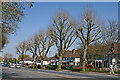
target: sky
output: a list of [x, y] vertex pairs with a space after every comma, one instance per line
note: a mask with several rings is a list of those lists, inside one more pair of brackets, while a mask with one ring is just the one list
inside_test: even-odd
[[[4, 54], [6, 52], [11, 53], [14, 55], [12, 56], [17, 58], [19, 56], [16, 53], [16, 47], [19, 43], [20, 42], [24, 41], [22, 40], [27, 40], [32, 37], [32, 36], [38, 32], [43, 29], [47, 29], [49, 25], [50, 25], [52, 21], [52, 17], [57, 13], [57, 11], [61, 9], [67, 11], [69, 14], [71, 16], [77, 20], [78, 20], [80, 15], [86, 6], [88, 5], [92, 6], [92, 7], [96, 14], [99, 19], [103, 20], [112, 19], [116, 19], [117, 21], [118, 17], [118, 3], [116, 2], [35, 2], [32, 8], [26, 10], [25, 13], [26, 14], [22, 20], [18, 25], [19, 28], [18, 28], [16, 33], [15, 34], [11, 34], [9, 37], [9, 42], [4, 48], [2, 53]], [[56, 48], [55, 46], [51, 48], [50, 52], [50, 56], [53, 56], [57, 51], [56, 52]], [[78, 48], [77, 47], [75, 42], [74, 45], [73, 45], [69, 48], [70, 50]], [[33, 56], [31, 55], [33, 54], [29, 53], [30, 56]]]

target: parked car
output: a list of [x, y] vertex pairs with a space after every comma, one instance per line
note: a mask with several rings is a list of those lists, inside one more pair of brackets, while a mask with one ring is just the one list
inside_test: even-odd
[[8, 64], [8, 67], [10, 67], [10, 64]]
[[28, 65], [29, 68], [33, 68], [33, 65], [31, 64]]
[[20, 65], [18, 64], [17, 63], [16, 68], [20, 68]]
[[9, 64], [4, 64], [5, 67], [9, 66], [7, 65]]
[[15, 67], [15, 66], [13, 64], [8, 67], [13, 68]]
[[4, 66], [6, 64], [3, 63], [0, 65]]
[[1, 65], [4, 66], [5, 65], [4, 62], [1, 62]]

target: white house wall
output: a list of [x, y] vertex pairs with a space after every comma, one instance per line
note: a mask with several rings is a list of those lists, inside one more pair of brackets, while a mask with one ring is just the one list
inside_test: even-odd
[[77, 66], [80, 61], [80, 58], [75, 58], [75, 66]]
[[75, 58], [75, 62], [80, 62], [80, 58]]
[[50, 61], [43, 61], [43, 65], [47, 65], [50, 64]]

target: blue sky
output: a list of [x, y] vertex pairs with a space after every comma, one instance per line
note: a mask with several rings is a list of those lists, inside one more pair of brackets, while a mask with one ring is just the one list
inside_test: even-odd
[[[111, 19], [116, 19], [117, 21], [118, 17], [118, 3], [116, 2], [44, 2], [46, 3], [42, 2], [35, 2], [33, 8], [29, 9], [26, 10], [25, 13], [26, 14], [24, 18], [21, 20], [23, 21], [18, 24], [18, 26], [19, 28], [16, 33], [9, 36], [9, 42], [3, 50], [4, 53], [7, 52], [11, 53], [15, 56], [13, 57], [17, 57], [16, 50], [15, 46], [24, 40], [28, 40], [31, 37], [36, 33], [43, 29], [47, 29], [47, 28], [50, 24], [52, 20], [52, 17], [56, 14], [59, 9], [62, 9], [66, 11], [73, 17], [78, 20], [79, 16], [84, 9], [84, 7], [88, 5], [92, 6], [92, 7], [95, 11], [97, 16], [102, 20]], [[57, 52], [55, 48], [56, 47], [52, 47], [51, 49], [50, 56], [53, 56], [54, 53]], [[72, 45], [70, 49], [77, 48], [76, 45]], [[31, 53], [30, 55], [32, 55]]]

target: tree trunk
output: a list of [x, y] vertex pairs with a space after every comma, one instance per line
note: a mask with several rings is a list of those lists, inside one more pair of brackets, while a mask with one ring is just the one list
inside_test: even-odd
[[43, 63], [43, 59], [41, 59], [41, 69], [44, 69]]
[[0, 23], [0, 52], [1, 50], [3, 45], [2, 44], [2, 25]]
[[33, 68], [37, 67], [36, 66], [36, 55], [34, 55], [34, 61]]
[[85, 46], [83, 58], [83, 64], [82, 69], [84, 73], [85, 71], [85, 67], [87, 59], [86, 60], [87, 48], [88, 47], [87, 44]]
[[[104, 69], [104, 59], [102, 59], [102, 72]], [[104, 57], [103, 56], [103, 58], [104, 58]]]
[[59, 63], [57, 69], [57, 70], [61, 70], [61, 66], [62, 60], [62, 56], [60, 55], [59, 59]]
[[23, 52], [21, 56], [22, 56], [22, 64], [21, 62], [22, 66], [22, 68], [24, 63], [23, 59], [24, 57], [23, 56]]

